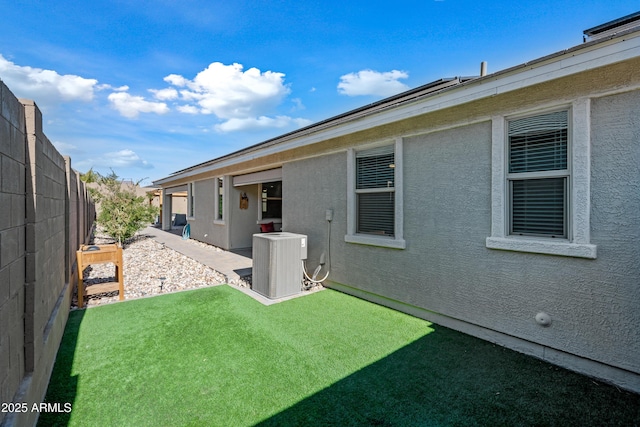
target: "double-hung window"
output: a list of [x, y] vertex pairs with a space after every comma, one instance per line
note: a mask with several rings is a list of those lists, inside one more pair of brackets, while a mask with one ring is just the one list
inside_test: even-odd
[[596, 258], [596, 246], [590, 243], [590, 99], [579, 99], [564, 108], [510, 117], [497, 116], [492, 118], [492, 209], [491, 236], [486, 238], [487, 248], [587, 258]]
[[391, 237], [395, 236], [395, 223], [394, 219], [395, 207], [395, 173], [394, 146], [390, 145], [356, 152], [356, 184], [357, 214], [356, 229], [357, 233], [377, 235]]
[[567, 227], [567, 209], [569, 172], [568, 165], [568, 110], [564, 110], [508, 121], [508, 172], [507, 176], [509, 196], [509, 235], [538, 236], [564, 239], [568, 238]]
[[402, 154], [402, 142], [400, 138], [397, 143], [358, 150], [352, 149], [348, 151], [349, 172], [348, 187], [348, 232], [344, 239], [348, 242], [400, 248], [404, 248], [405, 244], [402, 235]]

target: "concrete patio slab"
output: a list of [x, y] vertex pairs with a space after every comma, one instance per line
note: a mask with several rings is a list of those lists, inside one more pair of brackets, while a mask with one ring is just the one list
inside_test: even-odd
[[161, 230], [158, 228], [149, 226], [141, 232], [143, 233], [152, 236], [156, 241], [217, 271], [225, 276], [228, 282], [234, 282], [246, 276], [251, 275], [252, 265], [251, 251], [244, 251], [240, 253], [222, 250], [214, 251], [214, 246], [204, 247], [188, 240], [183, 240], [181, 236], [173, 233]]

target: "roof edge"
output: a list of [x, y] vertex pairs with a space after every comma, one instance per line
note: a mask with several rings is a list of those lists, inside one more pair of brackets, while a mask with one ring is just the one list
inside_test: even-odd
[[635, 21], [640, 20], [640, 11], [639, 11], [605, 23], [599, 25], [585, 30], [584, 29], [583, 34], [589, 37], [593, 36], [598, 34]]
[[452, 84], [456, 84], [463, 79], [469, 79], [465, 78], [451, 77], [453, 78], [442, 78], [418, 87], [400, 93], [337, 115], [328, 118], [260, 142], [240, 149], [222, 156], [173, 172], [169, 177], [224, 159], [261, 147], [266, 146], [272, 143], [276, 143], [294, 136], [302, 135], [319, 130], [328, 125], [332, 125], [338, 123], [341, 119], [357, 118], [359, 113], [373, 112], [384, 106], [388, 108], [392, 104], [394, 105], [412, 99], [416, 99], [427, 94], [431, 94]]

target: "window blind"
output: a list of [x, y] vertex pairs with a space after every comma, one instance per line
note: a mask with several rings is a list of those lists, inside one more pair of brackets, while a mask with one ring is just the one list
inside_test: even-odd
[[516, 173], [567, 169], [567, 110], [520, 119], [509, 122], [509, 173]]
[[387, 188], [394, 186], [394, 146], [385, 146], [359, 152], [356, 153], [356, 189]]
[[358, 203], [358, 226], [357, 228], [359, 233], [373, 234], [387, 236], [394, 236], [395, 225], [394, 218], [395, 206], [394, 193], [389, 192], [383, 193], [363, 193], [357, 195]]
[[511, 181], [512, 197], [512, 203], [511, 234], [534, 235], [562, 238], [566, 236], [565, 204], [566, 194], [566, 177], [537, 179], [517, 180]]
[[357, 232], [361, 233], [388, 236], [395, 236], [395, 162], [395, 145], [390, 145], [357, 152], [355, 157], [356, 163], [357, 222]]
[[[568, 111], [564, 110], [510, 121], [508, 129], [509, 147], [509, 170], [511, 213], [510, 234], [527, 235], [567, 238], [566, 206], [567, 202], [568, 161]], [[532, 172], [543, 172], [546, 171], [565, 171], [564, 176], [556, 175], [542, 178], [539, 173], [534, 176], [527, 175]]]

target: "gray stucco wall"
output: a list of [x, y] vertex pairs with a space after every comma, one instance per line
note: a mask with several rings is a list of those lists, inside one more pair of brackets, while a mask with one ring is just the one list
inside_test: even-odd
[[[237, 187], [232, 187], [232, 176], [226, 176], [223, 183], [225, 194], [223, 208], [223, 221], [216, 220], [217, 205], [215, 195], [216, 178], [206, 179], [194, 182], [195, 203], [194, 208], [194, 217], [189, 219], [191, 230], [191, 238], [225, 249], [251, 248], [253, 234], [259, 232], [259, 228], [257, 224], [259, 208], [258, 185], [254, 184]], [[240, 209], [240, 194], [245, 192], [249, 200], [248, 209]]]
[[598, 245], [598, 258], [586, 274], [591, 284], [582, 291], [583, 298], [587, 300], [599, 299], [600, 304], [592, 305], [593, 311], [582, 313], [582, 318], [588, 318], [596, 333], [597, 345], [604, 353], [612, 356], [614, 361], [634, 372], [640, 371], [640, 315], [640, 92], [636, 91], [594, 100], [592, 104], [592, 220], [591, 225], [592, 241]]
[[334, 217], [331, 224], [331, 263], [336, 267], [332, 270], [341, 274], [345, 272], [347, 263], [344, 259], [344, 236], [346, 232], [346, 153], [340, 153], [296, 162], [288, 163], [283, 166], [283, 198], [282, 202], [283, 218], [282, 230], [290, 232], [305, 234], [308, 238], [308, 256], [307, 261], [308, 269], [313, 270], [318, 264], [321, 253], [327, 249], [326, 241], [327, 225], [325, 214], [327, 209], [332, 209]]
[[[230, 248], [233, 249], [252, 247], [252, 236], [260, 230], [257, 224], [258, 213], [259, 207], [258, 188], [257, 184], [243, 186], [235, 187], [229, 185], [227, 193], [229, 195], [226, 199], [229, 205], [228, 208], [230, 223], [226, 221], [230, 228]], [[240, 199], [241, 193], [245, 193], [249, 200], [247, 209], [240, 209]]]
[[195, 203], [194, 208], [194, 218], [189, 219], [191, 231], [191, 238], [226, 249], [229, 247], [228, 233], [225, 225], [214, 224], [217, 204], [215, 198], [215, 192], [216, 178], [207, 179], [194, 182]]
[[[326, 229], [325, 209], [334, 209], [331, 240], [332, 281], [430, 311], [472, 325], [640, 374], [640, 333], [636, 327], [640, 322], [640, 258], [638, 241], [640, 236], [640, 175], [637, 168], [640, 163], [640, 96], [638, 91], [592, 100], [592, 204], [591, 213], [592, 243], [599, 246], [596, 260], [486, 249], [485, 240], [491, 231], [491, 126], [490, 121], [404, 139], [404, 234], [407, 245], [405, 251], [346, 243], [346, 152], [289, 163], [283, 166], [283, 209], [285, 230], [309, 234], [310, 264], [314, 267], [323, 248]], [[553, 322], [550, 327], [540, 327], [533, 318], [540, 310], [549, 313]]]

